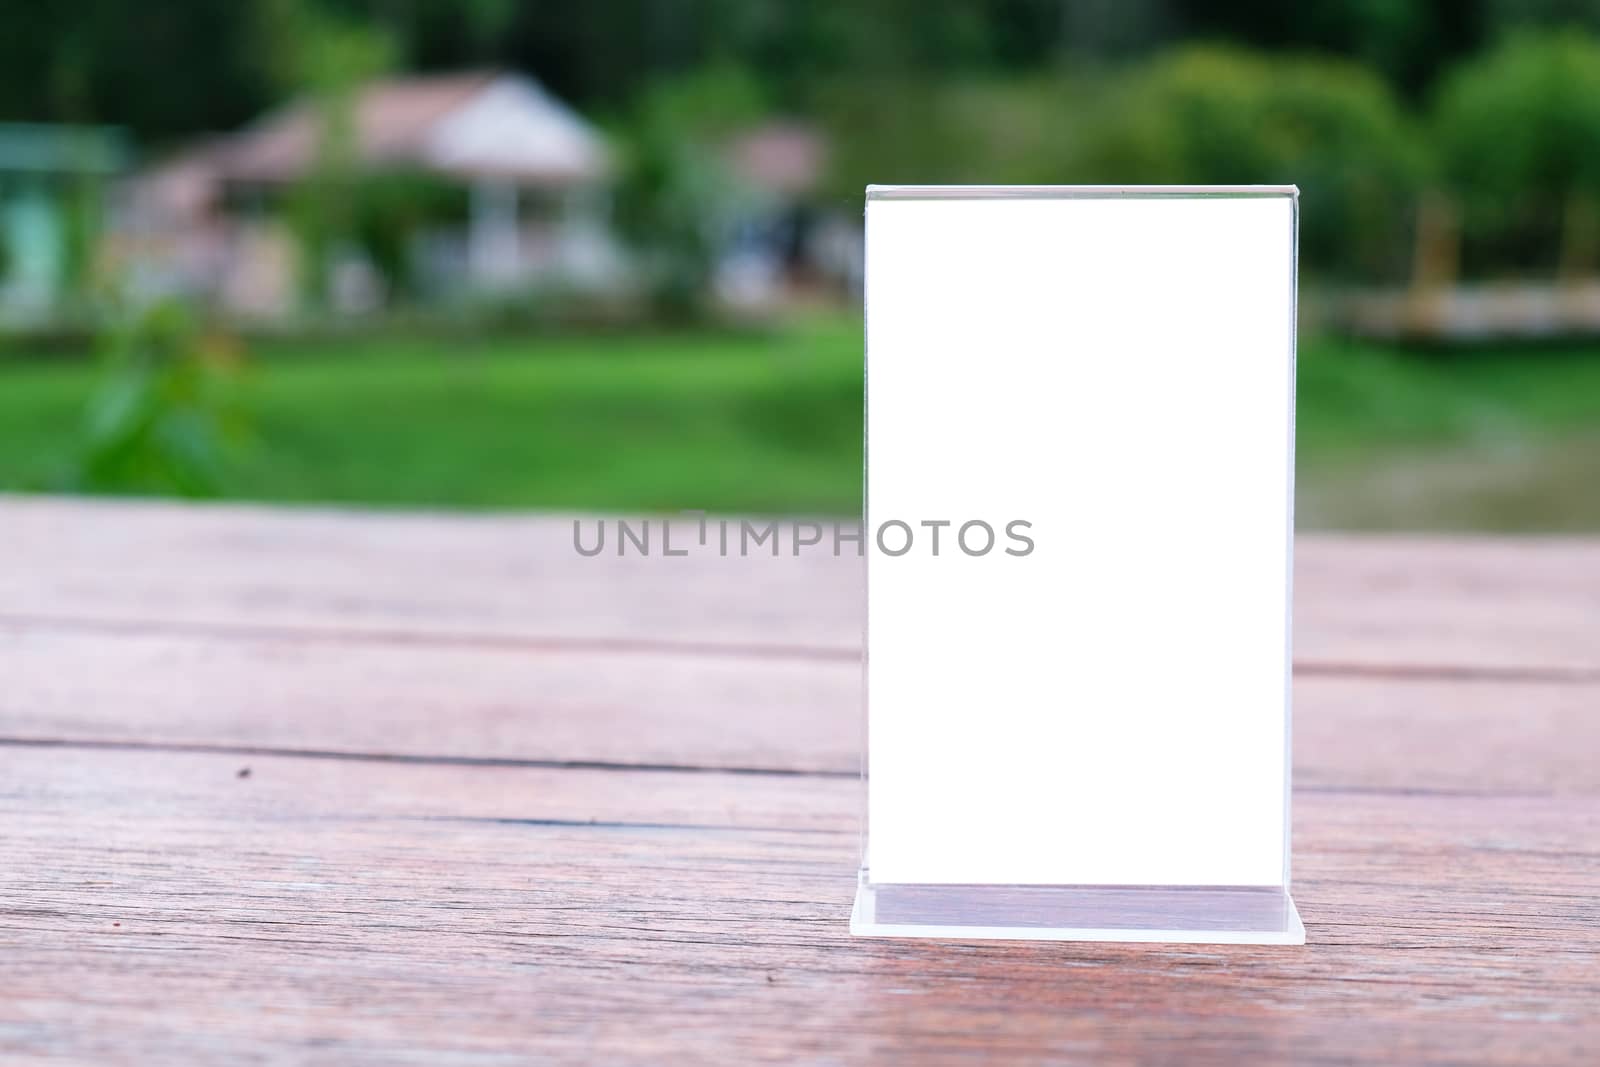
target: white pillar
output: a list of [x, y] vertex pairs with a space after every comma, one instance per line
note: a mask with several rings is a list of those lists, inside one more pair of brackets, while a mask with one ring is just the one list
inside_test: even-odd
[[518, 196], [516, 185], [509, 181], [496, 179], [480, 179], [471, 186], [468, 258], [473, 281], [480, 283], [503, 283], [516, 279], [520, 266], [520, 242], [517, 222]]

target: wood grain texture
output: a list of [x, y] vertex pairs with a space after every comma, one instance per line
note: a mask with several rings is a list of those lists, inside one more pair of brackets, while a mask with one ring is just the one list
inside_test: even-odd
[[0, 735], [324, 750], [344, 753], [692, 765], [854, 773], [859, 770], [860, 663], [610, 650], [413, 645], [298, 637], [168, 635], [0, 622], [10, 684], [0, 690]]
[[1298, 554], [1294, 889], [1310, 938], [1305, 949], [861, 941], [845, 931], [858, 848], [858, 574], [828, 559], [572, 561], [569, 527], [547, 521], [0, 499], [0, 1063], [240, 1063], [1175, 1062], [1595, 1063], [1600, 1047], [1600, 544], [1580, 541], [1302, 539]]
[[[723, 557], [701, 550], [685, 557], [604, 554], [587, 559], [574, 551], [572, 517], [452, 516], [295, 511], [237, 505], [192, 507], [0, 497], [0, 552], [16, 563], [0, 573], [0, 604], [6, 616], [137, 624], [191, 632], [196, 628], [355, 634], [404, 644], [418, 639], [534, 647], [552, 642], [620, 647], [714, 647], [733, 652], [796, 649], [853, 657], [860, 647], [861, 559], [809, 553]], [[697, 523], [678, 523], [677, 546], [695, 541]], [[586, 544], [597, 519], [584, 518]]]
[[853, 782], [778, 776], [406, 766], [255, 757], [249, 778], [237, 778], [238, 760], [216, 755], [62, 750], [49, 754], [0, 750], [4, 818], [14, 862], [1, 875], [0, 933], [8, 978], [0, 1029], [11, 1059], [58, 1057], [107, 1062], [270, 1060], [317, 1063], [672, 1062], [1066, 1059], [1234, 1064], [1259, 1060], [1489, 1063], [1586, 1062], [1600, 1037], [1600, 976], [1593, 945], [1600, 798], [1315, 792], [1297, 798], [1297, 893], [1311, 939], [1306, 949], [862, 941], [845, 932], [855, 853]]
[[1440, 538], [1322, 536], [1297, 537], [1295, 579], [1295, 641], [1297, 666], [1426, 673], [1432, 668], [1445, 675], [1552, 675], [1600, 680], [1600, 541], [1550, 537], [1464, 537]]
[[[307, 751], [336, 755], [656, 765], [855, 774], [860, 766], [860, 676], [858, 663], [703, 654], [416, 645], [297, 636], [175, 635], [0, 622], [7, 683], [0, 691], [0, 737]], [[1559, 792], [1593, 789], [1600, 780], [1600, 684], [1310, 675], [1295, 680], [1295, 774], [1303, 786]]]
[[[492, 515], [469, 517], [273, 509], [239, 505], [195, 507], [0, 496], [0, 551], [12, 564], [0, 570], [0, 613], [11, 619], [117, 623], [179, 631], [329, 632], [408, 641], [683, 646], [849, 658], [860, 648], [861, 561], [812, 553], [725, 559], [696, 552], [685, 558], [576, 557], [569, 518]], [[1311, 534], [1296, 543], [1296, 659], [1303, 668], [1320, 673], [1379, 670], [1440, 676], [1549, 673], [1600, 681], [1600, 542], [1557, 538], [1356, 538]], [[678, 544], [688, 544], [693, 525], [684, 523]]]

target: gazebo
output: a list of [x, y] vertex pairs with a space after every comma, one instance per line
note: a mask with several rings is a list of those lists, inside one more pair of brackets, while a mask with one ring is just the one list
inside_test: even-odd
[[465, 221], [420, 232], [412, 252], [420, 274], [440, 287], [504, 288], [554, 275], [600, 281], [617, 268], [604, 220], [611, 158], [600, 132], [529, 77], [509, 72], [478, 72], [381, 80], [358, 87], [340, 114], [337, 141], [326, 127], [331, 113], [320, 101], [302, 98], [236, 132], [211, 140], [143, 175], [136, 184], [132, 229], [169, 233], [176, 274], [218, 292], [225, 305], [264, 314], [282, 306], [280, 274], [284, 256], [255, 207], [326, 168], [330, 142], [339, 151], [339, 165], [352, 174], [416, 173], [435, 176], [467, 190]]
[[[370, 170], [410, 168], [458, 179], [472, 190], [466, 261], [474, 277], [487, 281], [512, 279], [544, 264], [519, 225], [519, 198], [528, 190], [557, 195], [566, 210], [581, 210], [581, 195], [603, 181], [610, 171], [609, 155], [600, 136], [589, 124], [530, 78], [512, 73], [484, 72], [375, 82], [357, 91], [351, 110], [350, 151], [355, 167]], [[322, 133], [319, 108], [304, 100], [266, 118], [233, 137], [218, 161], [219, 176], [233, 184], [273, 185], [297, 181], [316, 168]]]

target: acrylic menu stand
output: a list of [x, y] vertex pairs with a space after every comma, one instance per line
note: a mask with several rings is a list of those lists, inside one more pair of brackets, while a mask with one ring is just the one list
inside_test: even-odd
[[852, 932], [880, 936], [1301, 944], [1305, 932], [1289, 892], [1290, 675], [1294, 347], [1298, 193], [1293, 187], [873, 187], [867, 191], [867, 689], [866, 826]]

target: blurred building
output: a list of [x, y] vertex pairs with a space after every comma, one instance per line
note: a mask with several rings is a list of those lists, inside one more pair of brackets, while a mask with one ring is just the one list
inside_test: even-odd
[[238, 132], [202, 143], [136, 176], [122, 198], [119, 254], [127, 263], [131, 283], [149, 295], [173, 291], [205, 296], [234, 312], [268, 316], [292, 309], [305, 265], [307, 216], [340, 234], [338, 241], [320, 251], [328, 303], [342, 310], [360, 310], [393, 299], [402, 280], [411, 294], [426, 298], [519, 288], [545, 281], [601, 286], [621, 268], [606, 222], [610, 157], [599, 131], [529, 78], [511, 73], [486, 72], [388, 80], [357, 87], [345, 101], [299, 101]]
[[32, 124], [0, 124], [0, 313], [8, 320], [45, 318], [55, 312], [72, 289], [85, 283], [103, 212], [103, 182], [126, 167], [129, 152], [119, 130], [100, 127]]

